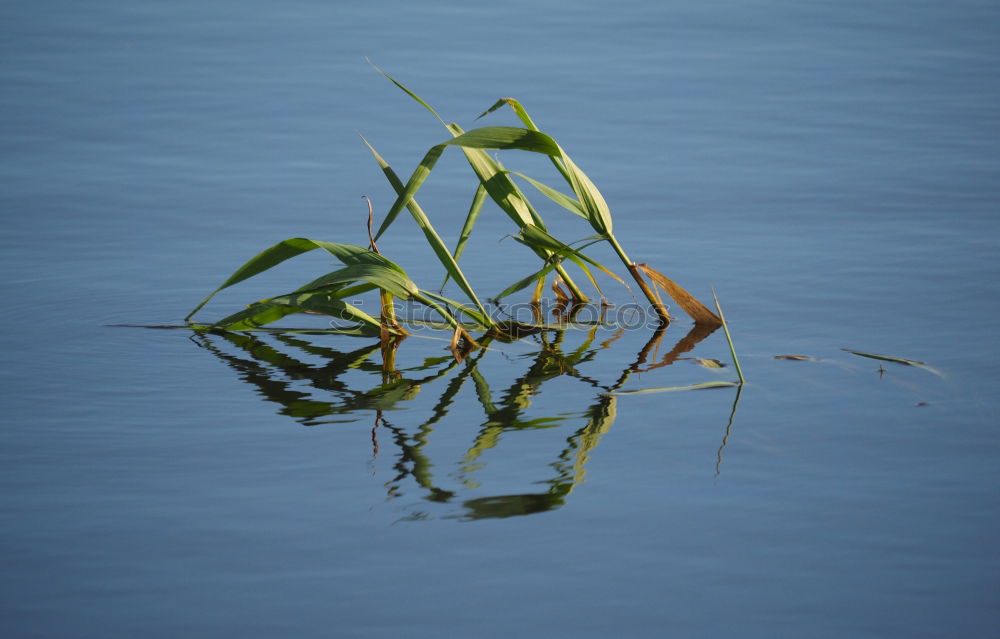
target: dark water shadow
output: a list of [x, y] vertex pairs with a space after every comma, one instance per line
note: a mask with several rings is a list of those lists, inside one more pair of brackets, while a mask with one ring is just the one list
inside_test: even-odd
[[[617, 418], [619, 397], [615, 393], [634, 375], [672, 364], [714, 331], [696, 325], [661, 356], [666, 328], [655, 331], [626, 367], [606, 381], [581, 373], [581, 367], [615, 346], [623, 330], [598, 343], [598, 326], [592, 326], [577, 347], [566, 346], [568, 334], [580, 335], [580, 329], [547, 331], [534, 337], [540, 349], [527, 356], [524, 372], [500, 390], [493, 387], [479, 365], [492, 352], [480, 349], [460, 358], [450, 354], [428, 358], [413, 367], [398, 369], [395, 360], [397, 343], [371, 343], [347, 352], [317, 344], [296, 334], [270, 333], [266, 340], [253, 334], [224, 332], [191, 336], [193, 341], [235, 371], [242, 380], [253, 386], [262, 398], [279, 406], [278, 412], [307, 426], [365, 421], [370, 422], [373, 458], [393, 450], [393, 477], [385, 483], [387, 498], [400, 497], [405, 482], [415, 482], [427, 502], [458, 504], [462, 508], [455, 517], [466, 520], [511, 517], [548, 511], [560, 507], [585, 476], [587, 462]], [[484, 489], [475, 479], [485, 453], [498, 448], [505, 433], [555, 427], [567, 419], [567, 413], [532, 418], [527, 412], [544, 384], [559, 377], [577, 381], [581, 387], [573, 399], [590, 398], [584, 409], [572, 414], [584, 422], [568, 436], [547, 467], [546, 475], [532, 483], [545, 487], [537, 492], [493, 495], [463, 500], [461, 494], [473, 488]], [[439, 484], [428, 448], [436, 427], [466, 388], [482, 411], [482, 420], [463, 455], [444, 467], [459, 469], [449, 478], [459, 484], [449, 489]], [[413, 410], [399, 411], [427, 385], [437, 380], [446, 381], [427, 414], [417, 419]], [[717, 458], [716, 473], [720, 472], [723, 449], [728, 439], [736, 409], [734, 401]]]

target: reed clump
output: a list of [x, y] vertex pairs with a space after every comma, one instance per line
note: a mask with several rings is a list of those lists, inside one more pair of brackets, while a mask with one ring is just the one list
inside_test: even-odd
[[[558, 303], [573, 307], [589, 300], [569, 271], [572, 266], [604, 297], [594, 276], [594, 269], [624, 284], [625, 279], [582, 252], [591, 245], [607, 241], [654, 312], [661, 328], [671, 321], [661, 292], [676, 302], [701, 327], [713, 329], [723, 325], [722, 319], [667, 276], [645, 264], [633, 262], [614, 234], [611, 210], [597, 187], [553, 138], [540, 130], [519, 101], [503, 97], [478, 117], [482, 117], [508, 106], [524, 126], [488, 126], [467, 130], [442, 118], [437, 111], [401, 83], [379, 70], [384, 76], [439, 119], [450, 137], [429, 149], [405, 182], [367, 139], [363, 139], [397, 196], [376, 230], [372, 232], [373, 213], [369, 207], [369, 246], [297, 238], [283, 240], [249, 260], [207, 297], [184, 319], [198, 330], [244, 331], [259, 328], [294, 313], [320, 313], [345, 322], [339, 332], [378, 336], [385, 342], [406, 336], [406, 329], [394, 315], [394, 300], [413, 300], [433, 310], [454, 332], [452, 347], [465, 352], [479, 345], [470, 332], [481, 331], [488, 337], [511, 338], [542, 329], [541, 317], [537, 324], [496, 321], [487, 311], [480, 296], [458, 264], [487, 200], [509, 217], [517, 229], [511, 236], [538, 256], [538, 269], [513, 283], [492, 299], [498, 300], [531, 287], [533, 303], [540, 302], [550, 276]], [[334, 257], [342, 266], [318, 277], [290, 292], [255, 302], [240, 311], [207, 325], [189, 321], [215, 294], [294, 257], [317, 249]], [[425, 184], [442, 154], [450, 148], [461, 150], [475, 175], [475, 191], [455, 247], [447, 248], [416, 196]], [[409, 213], [442, 266], [444, 281], [453, 280], [465, 299], [456, 301], [415, 283], [400, 266], [379, 252], [376, 242], [398, 219], [403, 210]], [[580, 242], [567, 243], [551, 235], [539, 213], [517, 182], [526, 184], [588, 224], [594, 233]], [[546, 155], [564, 184], [563, 191], [506, 167], [489, 152], [509, 150]], [[376, 318], [349, 302], [365, 292], [379, 293], [381, 314]]]

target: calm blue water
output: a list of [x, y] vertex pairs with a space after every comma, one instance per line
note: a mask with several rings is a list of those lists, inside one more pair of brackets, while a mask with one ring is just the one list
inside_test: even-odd
[[[761, 2], [333, 3], [301, 2], [9, 2], [0, 7], [0, 200], [6, 223], [0, 242], [6, 312], [0, 441], [0, 629], [5, 637], [442, 637], [572, 636], [583, 637], [988, 637], [1000, 629], [998, 365], [1000, 137], [1000, 7], [990, 2]], [[688, 357], [731, 360], [721, 333], [684, 343], [690, 324], [682, 315], [655, 344], [650, 331], [576, 330], [506, 345], [452, 366], [439, 335], [408, 338], [397, 353], [398, 380], [384, 386], [380, 353], [369, 340], [331, 336], [194, 337], [183, 331], [111, 327], [174, 324], [241, 262], [278, 239], [301, 236], [364, 244], [365, 194], [383, 215], [393, 195], [356, 134], [361, 131], [404, 176], [445, 133], [434, 119], [370, 69], [366, 55], [465, 127], [500, 96], [516, 96], [600, 186], [615, 213], [617, 235], [635, 260], [653, 264], [704, 299], [719, 290], [749, 383], [737, 397], [734, 390], [606, 396], [608, 392], [733, 379], [732, 367], [710, 371]], [[492, 210], [484, 215], [464, 260], [475, 287], [492, 294], [536, 267], [511, 239], [509, 220]], [[474, 191], [471, 175], [458, 152], [444, 157], [420, 198], [450, 244]], [[327, 267], [322, 257], [308, 256], [219, 296], [205, 320], [299, 284]], [[409, 220], [401, 219], [379, 245], [429, 288], [441, 276]], [[591, 234], [571, 216], [545, 210], [552, 232], [567, 241]], [[851, 356], [842, 347], [925, 361], [942, 374]], [[540, 159], [503, 155], [505, 162], [556, 182]], [[632, 299], [610, 281], [605, 288], [619, 304]], [[781, 354], [803, 354], [821, 361], [775, 360]], [[486, 122], [514, 124], [512, 115], [498, 112]], [[593, 256], [612, 265], [612, 253], [595, 246]]]

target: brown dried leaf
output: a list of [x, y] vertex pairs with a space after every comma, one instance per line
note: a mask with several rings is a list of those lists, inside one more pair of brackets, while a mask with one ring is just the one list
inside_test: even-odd
[[662, 288], [684, 311], [694, 319], [696, 324], [715, 326], [722, 326], [720, 318], [684, 289], [662, 274], [644, 264], [635, 265], [652, 280], [655, 286]]
[[557, 303], [562, 304], [567, 304], [570, 300], [570, 296], [562, 287], [563, 281], [561, 277], [557, 276], [554, 279], [551, 287], [557, 299]]

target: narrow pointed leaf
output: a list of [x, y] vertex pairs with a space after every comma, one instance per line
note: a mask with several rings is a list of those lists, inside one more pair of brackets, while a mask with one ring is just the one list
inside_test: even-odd
[[[331, 284], [333, 280], [339, 278], [340, 269], [326, 274], [298, 288], [294, 292], [298, 293], [320, 288], [327, 285]], [[338, 297], [345, 299], [359, 295], [377, 288], [374, 284], [366, 283], [346, 288], [338, 288]]]
[[[512, 127], [486, 127], [488, 132], [481, 131], [463, 141], [460, 146], [479, 148], [514, 148], [543, 153], [549, 156], [556, 167], [571, 186], [587, 212], [588, 219], [598, 233], [607, 234], [612, 230], [610, 211], [600, 192], [590, 180], [572, 161], [552, 138], [540, 132], [535, 124], [521, 104], [513, 98], [502, 98], [478, 117], [482, 117], [507, 103], [528, 128], [519, 130]], [[440, 115], [414, 92], [373, 64], [376, 70], [445, 123]], [[481, 160], [469, 157], [474, 166]], [[490, 177], [479, 176], [485, 185]], [[535, 213], [535, 225], [542, 226]], [[454, 133], [453, 126], [446, 125]]]
[[376, 65], [366, 58], [369, 63], [375, 70], [386, 78], [407, 94], [430, 112], [440, 121], [445, 125], [445, 122], [435, 109], [403, 84], [385, 72]]
[[591, 225], [598, 232], [608, 236], [612, 231], [612, 222], [609, 208], [601, 193], [589, 178], [564, 152], [561, 156], [564, 163], [570, 184], [587, 213]]
[[[384, 159], [375, 149], [364, 136], [360, 136], [362, 140], [372, 154], [377, 163], [398, 195], [404, 190], [404, 186], [390, 166]], [[403, 209], [400, 208], [390, 212], [383, 221], [375, 235], [373, 241], [379, 239], [381, 236], [396, 219]]]
[[[497, 176], [502, 174], [502, 168], [483, 151], [475, 148], [468, 147], [463, 149], [468, 160], [492, 199], [519, 224], [534, 222], [537, 226], [543, 226], [540, 218], [509, 178], [497, 180]], [[454, 124], [448, 125], [432, 107], [402, 83], [372, 64], [376, 70], [437, 117], [455, 137], [463, 133], [460, 127]], [[380, 229], [376, 238], [395, 220], [402, 208], [394, 206]], [[375, 154], [380, 164], [384, 162]], [[397, 193], [401, 193], [401, 189], [397, 189]]]
[[737, 355], [727, 323], [717, 296], [713, 287], [713, 297], [717, 311], [721, 320], [723, 329], [729, 346], [740, 384], [742, 385], [745, 381]]
[[[536, 131], [540, 130], [523, 106], [519, 101], [513, 98], [501, 98], [489, 109], [480, 115], [478, 119], [500, 108], [504, 105], [508, 105], [527, 128]], [[549, 156], [551, 162], [567, 182], [570, 183], [570, 178], [563, 163], [560, 158]]]
[[[403, 209], [410, 206], [416, 193], [425, 181], [436, 164], [445, 149], [445, 145], [438, 145], [431, 148], [425, 155], [405, 185], [398, 189], [395, 183], [391, 184], [398, 194], [386, 217], [375, 236], [377, 241], [388, 227], [396, 218]], [[382, 168], [388, 177], [387, 164]], [[414, 209], [410, 208], [412, 214]], [[380, 165], [385, 161], [381, 160]]]
[[230, 315], [212, 324], [212, 328], [221, 328], [227, 330], [242, 330], [258, 328], [275, 322], [290, 314], [300, 313], [306, 310], [302, 307], [296, 306], [283, 302], [278, 297], [279, 301], [271, 301], [257, 302], [238, 312]]
[[227, 317], [213, 324], [213, 327], [234, 331], [257, 328], [293, 313], [309, 311], [347, 319], [352, 319], [368, 324], [374, 329], [379, 327], [378, 321], [354, 306], [321, 291], [307, 293], [298, 293], [280, 296], [250, 305], [248, 308]]
[[[419, 290], [415, 283], [404, 274], [397, 271], [397, 270], [374, 264], [355, 264], [328, 274], [317, 280], [320, 284], [314, 288], [326, 288], [330, 285], [349, 283], [358, 281], [367, 283], [404, 300], [409, 298]], [[300, 289], [306, 291], [310, 289]]]
[[538, 131], [517, 127], [494, 126], [478, 128], [468, 131], [445, 143], [451, 145], [484, 149], [515, 149], [534, 152], [549, 155], [561, 155], [561, 150], [556, 142], [549, 136]]
[[551, 157], [560, 158], [564, 164], [568, 181], [584, 209], [591, 224], [599, 233], [608, 234], [612, 231], [610, 211], [602, 195], [592, 182], [551, 137], [539, 131], [514, 127], [485, 127], [467, 132], [445, 143], [459, 146], [486, 149], [515, 149], [545, 154]]
[[[480, 181], [496, 204], [520, 227], [531, 224], [541, 229], [545, 228], [543, 220], [517, 185], [509, 176], [503, 166], [482, 149], [464, 146], [460, 147]], [[586, 297], [562, 266], [557, 264], [556, 270], [565, 281], [575, 299], [580, 302], [587, 302]], [[456, 124], [452, 123], [447, 128], [456, 138], [466, 133]], [[537, 255], [545, 261], [550, 257], [546, 251], [534, 249]]]
[[[623, 280], [608, 269], [583, 253], [580, 248], [575, 248], [562, 242], [543, 230], [533, 226], [527, 226], [521, 230], [520, 238], [516, 235], [514, 239], [519, 239], [531, 246], [542, 248], [556, 255], [568, 258], [575, 261], [581, 260], [595, 266], [620, 283], [624, 284]], [[581, 249], [603, 239], [601, 238], [591, 238]]]
[[931, 367], [924, 362], [896, 357], [862, 352], [849, 349], [840, 349], [858, 356], [900, 364], [924, 369], [938, 376], [944, 377], [943, 373]]
[[540, 270], [514, 283], [494, 298], [498, 301], [529, 286], [542, 278], [555, 268], [556, 262], [550, 262]]
[[538, 128], [520, 103], [520, 102], [513, 98], [500, 98], [497, 102], [488, 109], [479, 115], [476, 119], [480, 119], [506, 105], [510, 107], [527, 128], [534, 130], [538, 130]]
[[[485, 318], [487, 314], [469, 282], [431, 223], [428, 217], [413, 197], [422, 180], [414, 185], [416, 174], [410, 179], [410, 183], [404, 186], [393, 169], [375, 150], [366, 140], [365, 142], [371, 150], [391, 185], [398, 195], [397, 200], [378, 233], [376, 239], [384, 232], [391, 220], [394, 210], [398, 215], [398, 203], [403, 202], [420, 228], [448, 274], [469, 298]], [[488, 317], [486, 317], [487, 325], [490, 326]], [[429, 169], [423, 174], [425, 179]], [[435, 147], [443, 150], [444, 147]], [[405, 194], [410, 190], [408, 197]]]
[[584, 219], [589, 219], [585, 211], [579, 201], [522, 173], [509, 171], [509, 173], [517, 176], [527, 181], [544, 195], [572, 213]]
[[602, 290], [587, 265], [575, 254], [570, 254], [566, 257], [571, 260], [574, 264], [580, 268], [597, 291], [603, 302], [607, 302]]
[[[484, 150], [470, 147], [462, 149], [470, 165], [491, 198], [519, 227], [532, 223], [544, 227], [539, 217], [518, 187], [505, 173], [504, 169]], [[446, 128], [457, 138], [465, 133], [457, 124], [451, 124]]]
[[[463, 152], [492, 199], [520, 226], [530, 223], [544, 229], [544, 224], [541, 218], [510, 178], [503, 174], [503, 168], [480, 148], [461, 146]], [[465, 134], [457, 124], [446, 124], [437, 112], [412, 91], [394, 78], [375, 67], [386, 78], [431, 112], [442, 122], [452, 135], [457, 137]], [[560, 265], [557, 269], [577, 299], [583, 303], [587, 298]], [[400, 212], [402, 207], [398, 199], [388, 215], [379, 232], [381, 234]], [[511, 106], [532, 130], [538, 131], [525, 112], [519, 104]], [[558, 159], [550, 155], [550, 159], [569, 182], [570, 178]], [[408, 192], [405, 199], [412, 198], [415, 193], [409, 182], [404, 190]], [[558, 148], [554, 141], [548, 138], [548, 142]], [[589, 218], [593, 226], [598, 228], [593, 219]], [[610, 230], [610, 225], [603, 226], [604, 230]], [[541, 134], [543, 139], [549, 137]], [[539, 255], [544, 259], [546, 255]]]
[[353, 245], [313, 240], [306, 238], [290, 238], [276, 244], [254, 257], [241, 267], [220, 286], [210, 294], [193, 310], [184, 318], [187, 320], [200, 310], [220, 291], [265, 271], [289, 259], [318, 248], [324, 249], [345, 264], [380, 264], [402, 271], [398, 266], [365, 248]]
[[459, 236], [454, 252], [454, 257], [457, 262], [463, 252], [472, 230], [481, 212], [484, 203], [488, 194], [485, 188], [481, 183], [477, 188], [465, 222]]
[[[453, 253], [453, 257], [456, 262], [459, 260], [470, 237], [474, 226], [478, 219], [488, 194], [484, 186], [479, 184], [476, 191], [471, 205]], [[447, 273], [441, 287], [443, 289], [451, 275]]]

